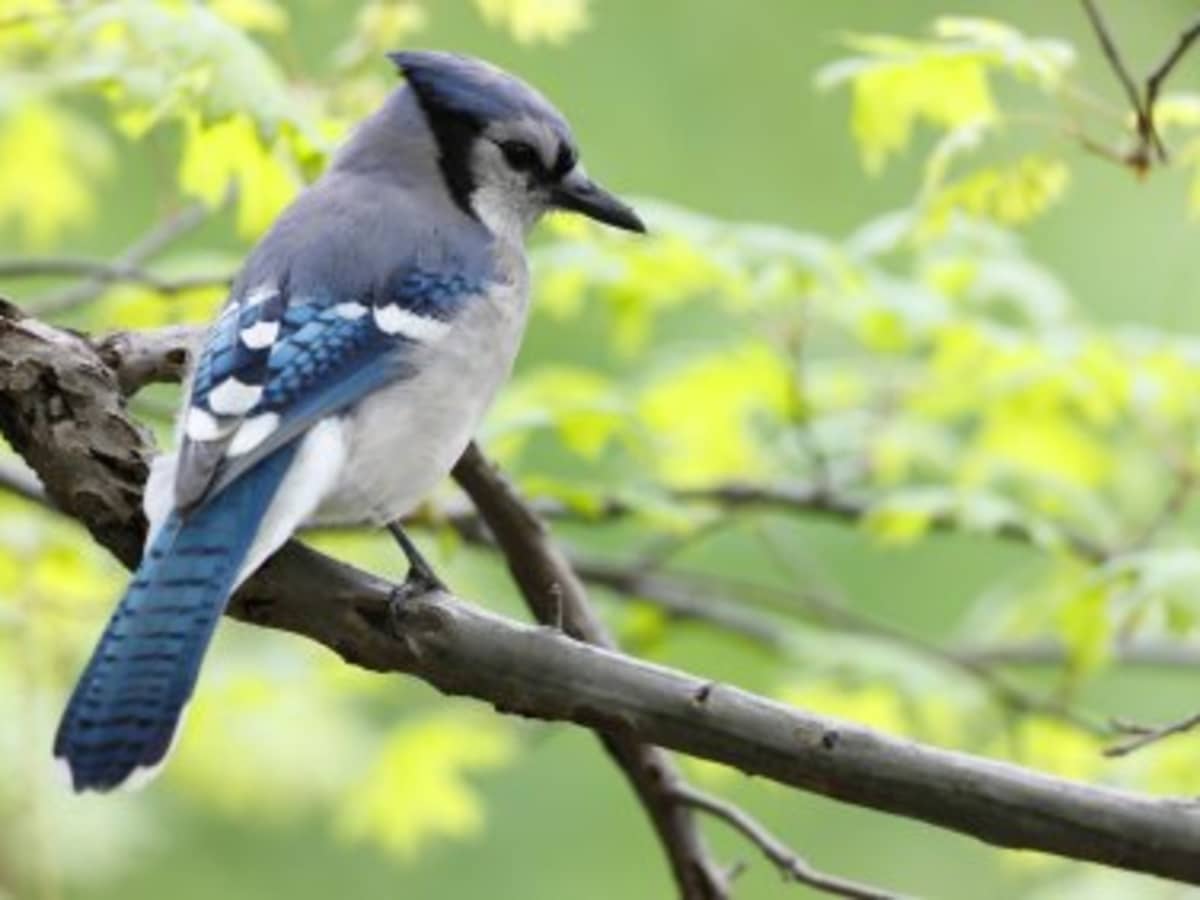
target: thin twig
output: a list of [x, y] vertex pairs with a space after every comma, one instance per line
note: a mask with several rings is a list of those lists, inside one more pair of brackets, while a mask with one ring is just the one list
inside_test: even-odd
[[[967, 644], [950, 649], [954, 656], [987, 666], [1058, 667], [1068, 662], [1068, 653], [1060, 643], [1049, 640], [1020, 643], [1006, 643], [982, 645]], [[1117, 644], [1113, 649], [1114, 663], [1118, 666], [1156, 668], [1200, 668], [1200, 646], [1183, 642], [1167, 641], [1136, 640]]]
[[778, 869], [785, 878], [801, 883], [823, 893], [855, 900], [899, 900], [903, 895], [856, 883], [818, 871], [752, 817], [739, 808], [719, 798], [689, 787], [677, 787], [671, 792], [679, 802], [707, 813], [724, 822], [739, 832], [760, 850]]
[[1160, 163], [1167, 163], [1169, 154], [1155, 123], [1155, 109], [1163, 83], [1200, 35], [1200, 17], [1179, 34], [1174, 45], [1148, 75], [1140, 91], [1123, 59], [1105, 19], [1093, 0], [1081, 0], [1106, 58], [1124, 90], [1135, 116], [1138, 144], [1122, 157], [1122, 161], [1140, 174], [1146, 173], [1151, 164], [1151, 151]]
[[1146, 79], [1144, 106], [1147, 115], [1152, 121], [1156, 102], [1163, 83], [1200, 35], [1200, 18], [1198, 18], [1178, 36], [1175, 46], [1169, 51]]
[[[743, 586], [738, 591], [761, 595], [774, 593], [785, 605], [799, 604], [818, 615], [827, 623], [834, 623], [843, 630], [899, 646], [918, 656], [966, 675], [994, 697], [997, 702], [1011, 711], [1041, 715], [1058, 719], [1086, 732], [1105, 737], [1111, 732], [1100, 719], [1075, 709], [1063, 701], [1027, 690], [988, 666], [968, 658], [963, 658], [934, 641], [926, 639], [817, 592], [794, 593], [754, 583], [737, 582]], [[792, 565], [790, 558], [775, 543], [768, 532], [760, 532], [765, 546], [780, 567], [787, 571]]]
[[1136, 83], [1122, 57], [1105, 19], [1093, 0], [1081, 0], [1084, 8], [1110, 66], [1125, 92], [1130, 106], [1140, 114], [1143, 112], [1141, 96]]
[[1174, 476], [1169, 490], [1158, 510], [1125, 542], [1121, 553], [1129, 553], [1144, 549], [1166, 527], [1181, 516], [1192, 498], [1197, 486], [1197, 473], [1189, 462], [1167, 460]]
[[[157, 224], [131, 244], [113, 261], [116, 266], [136, 269], [142, 267], [171, 245], [196, 229], [211, 217], [213, 210], [202, 204], [190, 204]], [[68, 286], [31, 301], [29, 306], [42, 316], [60, 314], [87, 304], [101, 295], [112, 281], [93, 276], [81, 283]], [[222, 208], [228, 200], [216, 208]]]
[[670, 576], [643, 570], [640, 565], [627, 567], [596, 560], [572, 557], [572, 566], [580, 577], [590, 584], [607, 589], [617, 598], [645, 603], [663, 611], [671, 620], [700, 622], [727, 633], [742, 637], [777, 653], [786, 649], [787, 643], [782, 620], [748, 608], [739, 598], [714, 596], [711, 592], [696, 590], [694, 585]]
[[[724, 483], [700, 488], [680, 490], [672, 495], [678, 500], [714, 503], [727, 509], [750, 508], [789, 510], [795, 512], [819, 513], [839, 520], [857, 522], [872, 512], [879, 501], [856, 495], [845, 488], [831, 488], [816, 484], [770, 485]], [[1107, 561], [1113, 552], [1108, 547], [1083, 534], [1060, 530], [1055, 532], [1064, 546], [1081, 559], [1095, 563]], [[1016, 543], [1039, 546], [1045, 541], [1035, 526], [1017, 522], [1007, 522], [981, 534]], [[964, 530], [961, 518], [952, 512], [935, 515], [928, 524], [931, 530], [941, 532], [960, 532]]]
[[1121, 731], [1136, 735], [1132, 738], [1104, 749], [1104, 755], [1110, 757], [1123, 757], [1170, 737], [1188, 732], [1200, 725], [1200, 712], [1176, 722], [1157, 727], [1140, 726], [1125, 722], [1114, 723]]
[[139, 267], [85, 257], [65, 256], [46, 256], [0, 259], [0, 278], [85, 277], [105, 283], [123, 282], [143, 285], [164, 294], [173, 294], [194, 289], [228, 285], [233, 277], [229, 274], [214, 275], [206, 274], [168, 278]]

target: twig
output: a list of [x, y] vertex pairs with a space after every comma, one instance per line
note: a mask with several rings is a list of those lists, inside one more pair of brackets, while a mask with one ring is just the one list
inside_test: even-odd
[[[1080, 784], [1010, 764], [937, 749], [789, 707], [743, 691], [572, 640], [544, 628], [527, 628], [441, 594], [412, 598], [398, 614], [403, 641], [390, 630], [394, 585], [292, 543], [275, 556], [236, 596], [227, 612], [252, 623], [305, 635], [367, 670], [412, 673], [447, 693], [474, 696], [510, 713], [578, 724], [705, 758], [806, 790], [948, 828], [1005, 847], [1032, 849], [1200, 884], [1200, 807], [1193, 803]], [[0, 431], [39, 475], [59, 508], [76, 517], [128, 566], [138, 561], [145, 526], [140, 511], [140, 495], [151, 438], [130, 420], [114, 373], [102, 363], [88, 340], [44, 324], [0, 316]]]
[[1152, 147], [1160, 163], [1167, 161], [1167, 151], [1154, 125], [1153, 110], [1148, 100], [1143, 98], [1120, 53], [1104, 18], [1093, 0], [1082, 0], [1086, 12], [1112, 70], [1121, 84], [1136, 118], [1136, 128], [1139, 139], [1137, 146], [1125, 156], [1125, 163], [1141, 174], [1146, 172], [1150, 165], [1150, 152]]
[[[971, 660], [986, 666], [1061, 666], [1068, 661], [1068, 654], [1061, 644], [1048, 640], [1023, 643], [1006, 643], [990, 645], [977, 645], [969, 644], [953, 648], [951, 651], [957, 658]], [[1200, 666], [1200, 646], [1183, 642], [1167, 641], [1136, 640], [1117, 644], [1113, 649], [1115, 663], [1124, 666], [1195, 669]]]
[[[585, 589], [561, 551], [555, 546], [544, 524], [503, 476], [472, 443], [453, 470], [455, 478], [474, 503], [505, 556], [510, 570], [534, 616], [544, 625], [550, 625], [588, 643], [615, 651], [616, 643], [590, 607]], [[619, 729], [600, 731], [601, 741], [636, 790], [654, 826], [671, 863], [676, 882], [684, 900], [724, 900], [730, 896], [724, 873], [711, 857], [692, 814], [671, 801], [671, 792], [687, 786], [675, 763], [663, 750], [632, 739]]]
[[1124, 90], [1130, 105], [1140, 116], [1143, 112], [1141, 96], [1135, 81], [1124, 61], [1104, 17], [1093, 0], [1082, 0], [1084, 8], [1106, 58], [1111, 68]]
[[[848, 486], [829, 485], [810, 482], [764, 485], [734, 482], [719, 482], [711, 485], [668, 491], [666, 496], [677, 502], [712, 505], [727, 513], [740, 510], [775, 510], [800, 514], [816, 514], [847, 523], [856, 523], [872, 512], [879, 500], [857, 494]], [[552, 499], [534, 498], [529, 501], [540, 517], [552, 520], [566, 520], [590, 523], [622, 520], [636, 514], [636, 507], [616, 497], [601, 498], [593, 507], [583, 511]], [[1087, 562], [1104, 563], [1113, 555], [1113, 549], [1087, 536], [1076, 532], [1056, 530], [1053, 534], [1067, 550]], [[1037, 526], [1007, 521], [995, 529], [970, 533], [1019, 544], [1040, 546], [1046, 541]], [[479, 528], [477, 513], [464, 507], [452, 507], [439, 512], [438, 521], [445, 521], [461, 533]], [[958, 533], [966, 530], [960, 517], [949, 512], [934, 516], [928, 526], [935, 532]]]
[[[609, 589], [618, 597], [650, 603], [676, 619], [699, 621], [758, 642], [778, 652], [788, 647], [780, 621], [747, 608], [747, 601], [755, 601], [787, 616], [802, 615], [806, 621], [897, 646], [915, 655], [966, 674], [1009, 710], [1051, 716], [1089, 733], [1106, 738], [1111, 732], [1100, 718], [1083, 713], [1060, 700], [1029, 691], [997, 672], [986, 657], [956, 652], [812, 591], [794, 591], [723, 575], [647, 571], [640, 559], [631, 565], [572, 556], [570, 563], [576, 574], [586, 582]], [[477, 527], [477, 522], [460, 513], [448, 520], [466, 541], [492, 546], [491, 534]], [[551, 514], [559, 508], [550, 506], [545, 509]]]
[[[168, 247], [200, 226], [211, 217], [212, 209], [202, 204], [190, 204], [162, 221], [126, 248], [113, 262], [116, 266], [128, 269], [142, 267]], [[29, 306], [42, 316], [60, 314], [87, 304], [98, 297], [111, 282], [107, 279], [93, 276], [79, 284], [69, 286], [32, 301]], [[216, 208], [221, 208], [228, 203], [228, 199]]]
[[[682, 490], [675, 493], [676, 499], [715, 503], [727, 509], [746, 508], [774, 509], [818, 513], [840, 520], [857, 522], [869, 514], [875, 506], [875, 501], [854, 495], [843, 488], [831, 488], [817, 484], [771, 485], [725, 483], [702, 488]], [[1111, 555], [1111, 550], [1088, 536], [1072, 532], [1058, 532], [1065, 547], [1083, 560], [1096, 563], [1105, 562]], [[1044, 542], [1036, 528], [1017, 522], [1007, 522], [983, 534], [1011, 542], [1039, 546]], [[929, 523], [931, 530], [942, 532], [963, 531], [962, 519], [952, 513], [936, 514]]]
[[207, 274], [169, 278], [155, 274], [140, 267], [83, 257], [64, 256], [0, 258], [0, 278], [85, 277], [104, 283], [123, 282], [143, 285], [164, 294], [173, 294], [195, 289], [227, 285], [232, 281], [232, 276]]
[[[816, 592], [793, 594], [753, 583], [747, 589], [764, 594], [774, 593], [786, 604], [801, 604], [828, 622], [835, 623], [844, 630], [881, 640], [903, 648], [914, 654], [967, 675], [988, 692], [1001, 704], [1012, 711], [1045, 715], [1062, 720], [1084, 731], [1101, 736], [1110, 733], [1100, 720], [1074, 709], [1065, 702], [1029, 691], [987, 666], [972, 660], [961, 658], [936, 642], [929, 640]], [[791, 559], [772, 539], [769, 533], [762, 531], [763, 543], [780, 567], [786, 571], [793, 567]]]
[[1123, 542], [1121, 553], [1128, 553], [1143, 549], [1165, 528], [1184, 513], [1197, 487], [1196, 481], [1197, 473], [1187, 461], [1166, 461], [1174, 476], [1170, 488], [1157, 511], [1132, 535]]
[[1173, 723], [1154, 728], [1122, 722], [1115, 723], [1120, 730], [1137, 736], [1123, 742], [1104, 749], [1104, 755], [1110, 757], [1123, 757], [1170, 737], [1188, 732], [1200, 725], [1200, 712]]
[[[916, 655], [967, 674], [1010, 710], [1051, 716], [1097, 736], [1106, 737], [1112, 733], [1098, 717], [1088, 715], [1055, 698], [1028, 691], [995, 670], [985, 647], [970, 653], [948, 649], [812, 591], [794, 591], [724, 575], [650, 571], [642, 558], [628, 564], [576, 557], [569, 560], [574, 571], [586, 582], [609, 589], [618, 597], [650, 603], [676, 619], [698, 621], [747, 638], [777, 651], [788, 648], [780, 622], [746, 607], [749, 600], [791, 617], [802, 615], [806, 621], [898, 646]], [[495, 541], [474, 515], [460, 508], [442, 517], [462, 538], [472, 543], [493, 546]], [[788, 504], [807, 504], [810, 497], [825, 496], [825, 490], [782, 489], [771, 492], [755, 488], [753, 498]], [[748, 488], [721, 487], [702, 492], [707, 496], [736, 497], [739, 504], [750, 499]], [[539, 514], [549, 518], [572, 515], [570, 510], [554, 501], [536, 504]], [[613, 502], [604, 504], [605, 517], [619, 517], [628, 511]], [[822, 510], [836, 509], [839, 515], [852, 508], [847, 501], [836, 507], [826, 507], [822, 499]], [[1066, 659], [1060, 649], [1057, 661]], [[698, 492], [687, 493], [693, 500]]]
[[760, 850], [778, 869], [785, 878], [801, 883], [826, 894], [858, 900], [900, 900], [901, 895], [850, 881], [818, 871], [743, 810], [721, 799], [693, 788], [681, 787], [671, 792], [679, 802], [718, 818], [739, 832]]
[[781, 620], [750, 609], [736, 598], [716, 596], [710, 591], [697, 590], [695, 585], [668, 575], [644, 571], [640, 565], [626, 567], [601, 561], [574, 557], [572, 567], [585, 582], [610, 590], [617, 598], [650, 604], [674, 620], [699, 622], [744, 638], [776, 652], [784, 650], [787, 646]]
[[1169, 51], [1146, 79], [1144, 109], [1151, 120], [1150, 127], [1153, 128], [1153, 114], [1162, 84], [1194, 43], [1200, 36], [1200, 18], [1198, 18], [1178, 36], [1175, 46]]
[[1152, 151], [1159, 163], [1167, 163], [1169, 154], [1155, 124], [1155, 109], [1163, 83], [1200, 35], [1200, 17], [1177, 36], [1176, 42], [1146, 78], [1143, 90], [1139, 89], [1123, 59], [1105, 19], [1093, 0], [1081, 0], [1107, 61], [1124, 89], [1130, 106], [1134, 112], [1138, 142], [1134, 148], [1122, 157], [1122, 161], [1142, 175], [1150, 168]]

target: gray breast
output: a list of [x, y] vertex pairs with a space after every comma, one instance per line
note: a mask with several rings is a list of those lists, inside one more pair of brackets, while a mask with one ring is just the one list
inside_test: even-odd
[[411, 512], [451, 470], [474, 434], [495, 395], [511, 371], [527, 318], [528, 280], [522, 253], [501, 268], [505, 280], [494, 282], [486, 293], [467, 302], [443, 339], [415, 350], [415, 374], [363, 399], [347, 413], [348, 460], [336, 488], [322, 504], [315, 518], [320, 524], [385, 523]]

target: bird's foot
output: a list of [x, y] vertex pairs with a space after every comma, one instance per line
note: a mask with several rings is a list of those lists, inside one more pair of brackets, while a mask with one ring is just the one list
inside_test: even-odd
[[398, 637], [403, 637], [403, 620], [406, 608], [412, 600], [425, 595], [439, 592], [448, 594], [449, 590], [401, 527], [398, 522], [388, 523], [387, 527], [403, 551], [409, 564], [408, 572], [403, 583], [393, 588], [389, 601], [390, 616], [393, 633]]
[[410, 565], [409, 571], [404, 581], [392, 589], [388, 603], [388, 613], [393, 637], [404, 638], [404, 618], [410, 604], [415, 599], [435, 592], [450, 593], [445, 585], [432, 571], [428, 566], [420, 566]]
[[398, 523], [389, 523], [387, 527], [403, 551], [409, 564], [409, 569], [404, 582], [393, 591], [393, 601], [401, 601], [427, 593], [438, 592], [449, 593], [449, 590]]

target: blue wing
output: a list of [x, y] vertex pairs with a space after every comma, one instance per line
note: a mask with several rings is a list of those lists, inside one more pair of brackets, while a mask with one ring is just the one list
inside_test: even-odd
[[415, 347], [443, 339], [463, 304], [485, 287], [459, 273], [438, 273], [411, 266], [388, 279], [381, 287], [357, 291], [310, 290], [304, 295], [293, 293], [286, 282], [261, 284], [236, 293], [213, 328], [197, 364], [187, 411], [175, 488], [177, 506], [186, 511], [212, 496], [277, 448], [286, 445], [319, 419], [344, 409], [376, 389], [412, 374], [416, 363]]

